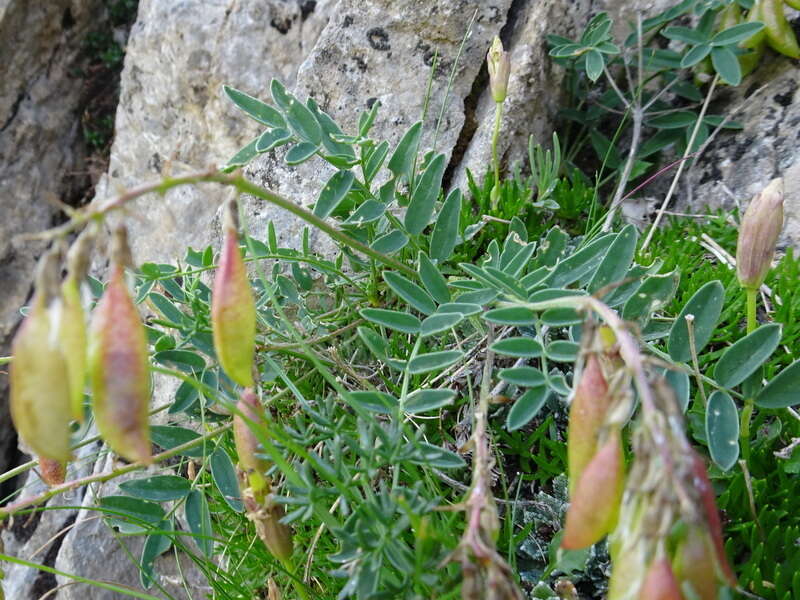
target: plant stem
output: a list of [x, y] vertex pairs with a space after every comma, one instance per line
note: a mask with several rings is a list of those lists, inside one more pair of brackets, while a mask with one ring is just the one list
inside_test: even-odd
[[747, 334], [753, 333], [757, 326], [757, 296], [758, 290], [754, 288], [746, 288], [745, 292], [746, 294], [746, 330]]
[[493, 132], [492, 137], [491, 148], [495, 182], [491, 192], [491, 206], [494, 211], [497, 207], [500, 189], [500, 168], [497, 148], [499, 139], [500, 129], [500, 125], [502, 118], [503, 102], [496, 102]]
[[[750, 433], [752, 416], [754, 409], [754, 403], [755, 399], [753, 394], [748, 394], [744, 401], [740, 417], [740, 444], [743, 458], [748, 461], [750, 457]], [[758, 290], [751, 288], [745, 288], [746, 300], [746, 331], [748, 334], [754, 331], [757, 325], [757, 296]]]

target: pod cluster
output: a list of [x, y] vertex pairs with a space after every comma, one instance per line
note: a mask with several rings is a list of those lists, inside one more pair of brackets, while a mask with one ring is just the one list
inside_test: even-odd
[[716, 600], [721, 587], [737, 585], [723, 549], [721, 522], [704, 461], [685, 438], [681, 412], [669, 385], [661, 375], [648, 382], [655, 410], [642, 411], [632, 430], [633, 459], [626, 476], [621, 431], [632, 410], [631, 377], [617, 355], [608, 335], [588, 324], [588, 343], [584, 337], [584, 366], [577, 378], [570, 411], [568, 447], [570, 498], [562, 544], [565, 549], [586, 548], [609, 534], [609, 551], [613, 562], [607, 600]]

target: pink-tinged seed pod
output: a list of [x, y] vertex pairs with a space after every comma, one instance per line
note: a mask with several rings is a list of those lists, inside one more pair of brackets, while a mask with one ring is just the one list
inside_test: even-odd
[[622, 446], [619, 431], [614, 429], [583, 472], [578, 482], [566, 515], [566, 522], [561, 545], [564, 549], [575, 550], [591, 546], [613, 530], [616, 525], [624, 488], [624, 462]]
[[602, 371], [598, 355], [590, 352], [580, 377], [570, 407], [567, 439], [568, 443], [568, 467], [570, 496], [574, 493], [580, 476], [596, 452], [598, 435], [607, 415], [611, 401], [607, 383]]
[[98, 428], [103, 438], [115, 452], [130, 461], [151, 462], [151, 451], [148, 416], [149, 400], [151, 392], [146, 334], [138, 312], [130, 296], [124, 280], [123, 264], [115, 262], [105, 291], [94, 312], [90, 329], [89, 368], [93, 394], [93, 409]]
[[741, 221], [736, 254], [738, 279], [742, 287], [749, 289], [758, 289], [764, 281], [771, 266], [778, 238], [783, 227], [783, 211], [784, 195], [782, 178], [776, 178], [771, 181], [766, 188], [751, 201]]
[[252, 428], [265, 425], [264, 409], [260, 403], [257, 396], [251, 388], [246, 388], [241, 395], [237, 407], [239, 414], [235, 414], [233, 418], [234, 437], [239, 460], [240, 468], [245, 472], [249, 486], [256, 498], [268, 491], [269, 483], [265, 474], [270, 466], [270, 461], [256, 456], [261, 449], [258, 439]]
[[735, 575], [725, 555], [722, 533], [722, 525], [716, 503], [714, 491], [708, 476], [705, 464], [701, 456], [692, 450], [692, 470], [694, 477], [694, 484], [699, 493], [702, 504], [702, 508], [708, 530], [709, 538], [713, 546], [717, 573], [721, 579], [725, 580], [731, 587], [736, 587], [737, 583]]
[[698, 525], [692, 525], [688, 529], [685, 537], [679, 544], [676, 550], [673, 565], [674, 572], [684, 588], [689, 587], [692, 591], [692, 597], [701, 600], [717, 600], [721, 584], [721, 580], [718, 572], [713, 545], [708, 532]]
[[507, 95], [507, 90], [510, 73], [510, 58], [508, 52], [504, 50], [503, 45], [499, 37], [495, 36], [492, 44], [487, 54], [487, 64], [490, 80], [490, 87], [493, 99], [497, 103], [502, 103], [505, 99]]
[[69, 388], [65, 384], [68, 380], [67, 363], [58, 340], [58, 311], [53, 299], [57, 293], [59, 261], [57, 253], [49, 251], [41, 260], [37, 268], [36, 291], [29, 313], [21, 325], [12, 342], [13, 361], [10, 366], [10, 410], [14, 425], [21, 439], [38, 455], [51, 460], [66, 461], [70, 460], [69, 426], [71, 418]]
[[668, 559], [663, 557], [654, 560], [648, 570], [643, 584], [638, 595], [638, 600], [684, 600], [677, 580]]
[[255, 302], [243, 260], [239, 250], [237, 230], [236, 231], [234, 206], [232, 202], [226, 208], [223, 245], [214, 283], [211, 305], [211, 314], [214, 345], [220, 364], [227, 375], [235, 382], [245, 387], [252, 387], [254, 383], [252, 371], [254, 360], [256, 320]]
[[41, 478], [48, 486], [52, 487], [64, 483], [66, 476], [66, 463], [60, 461], [49, 459], [45, 457], [39, 457], [39, 467]]

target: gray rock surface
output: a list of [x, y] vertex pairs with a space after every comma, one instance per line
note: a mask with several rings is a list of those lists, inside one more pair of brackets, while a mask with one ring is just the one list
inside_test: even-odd
[[[67, 198], [80, 181], [76, 174], [83, 170], [81, 149], [75, 142], [80, 136], [80, 109], [83, 91], [83, 78], [75, 76], [74, 69], [80, 65], [81, 44], [88, 30], [96, 24], [102, 4], [101, 0], [56, 0], [32, 3], [27, 0], [0, 0], [0, 160], [0, 211], [3, 215], [0, 221], [0, 355], [7, 355], [11, 337], [20, 319], [19, 308], [25, 303], [30, 292], [31, 273], [41, 249], [41, 245], [16, 243], [13, 238], [18, 234], [42, 230], [50, 225], [58, 212], [47, 198]], [[2, 402], [0, 410], [0, 470], [4, 470], [15, 438], [11, 433], [6, 402]], [[0, 377], [0, 398], [6, 398], [6, 377]]]
[[795, 61], [769, 53], [760, 67], [737, 88], [722, 90], [713, 112], [722, 113], [743, 107], [732, 117], [744, 126], [738, 131], [721, 131], [694, 168], [690, 171], [676, 203], [679, 209], [701, 210], [707, 206], [713, 208], [730, 208], [738, 204], [743, 210], [754, 195], [763, 189], [772, 178], [780, 176], [784, 177], [785, 197], [785, 227], [780, 243], [800, 249], [800, 91], [800, 74]]
[[[258, 97], [268, 96], [269, 81], [275, 77], [293, 86], [299, 65], [316, 42], [333, 5], [333, 0], [301, 1], [182, 0], [178, 1], [141, 0], [138, 19], [131, 33], [122, 78], [122, 89], [108, 174], [99, 185], [96, 196], [98, 202], [124, 188], [155, 180], [168, 173], [179, 174], [223, 163], [260, 131], [258, 125], [236, 110], [222, 94], [221, 87], [225, 83]], [[147, 197], [131, 204], [126, 216], [135, 261], [172, 261], [183, 257], [187, 246], [202, 247], [214, 241], [215, 219], [220, 203], [231, 196], [231, 192], [212, 185], [173, 189], [161, 198]]]

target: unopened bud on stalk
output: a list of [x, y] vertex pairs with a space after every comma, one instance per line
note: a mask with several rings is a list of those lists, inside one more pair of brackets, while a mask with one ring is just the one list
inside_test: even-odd
[[741, 221], [736, 254], [738, 279], [742, 287], [749, 289], [758, 289], [763, 282], [771, 266], [777, 241], [783, 226], [783, 178], [776, 178], [770, 182], [766, 188], [751, 201]]
[[568, 429], [568, 469], [570, 493], [572, 495], [584, 470], [596, 453], [598, 436], [606, 418], [611, 402], [608, 386], [597, 354], [592, 352], [587, 355], [586, 363], [576, 387], [575, 393], [571, 402]]
[[248, 484], [256, 500], [263, 500], [263, 495], [269, 491], [269, 482], [265, 474], [270, 466], [270, 461], [257, 456], [260, 446], [257, 437], [252, 428], [265, 425], [264, 410], [252, 389], [247, 388], [242, 392], [237, 408], [239, 414], [235, 414], [233, 418], [234, 437], [239, 460], [239, 465], [246, 475]]
[[94, 312], [89, 335], [89, 368], [93, 392], [93, 409], [98, 428], [103, 438], [114, 451], [128, 460], [150, 463], [151, 455], [148, 415], [150, 392], [150, 381], [146, 334], [138, 312], [129, 294], [124, 278], [124, 265], [129, 256], [124, 228], [115, 232], [110, 280]]
[[502, 103], [505, 99], [507, 95], [507, 90], [510, 73], [510, 58], [508, 52], [504, 50], [503, 45], [499, 37], [495, 36], [493, 42], [487, 55], [487, 64], [490, 80], [490, 86], [493, 98], [496, 103]]
[[251, 494], [245, 493], [243, 496], [247, 517], [255, 523], [258, 536], [273, 555], [280, 560], [286, 561], [291, 557], [293, 550], [292, 532], [290, 527], [280, 522], [285, 515], [285, 511], [283, 506], [274, 502], [269, 498], [263, 503], [256, 501]]
[[231, 202], [225, 206], [224, 236], [223, 245], [214, 283], [211, 305], [211, 314], [214, 345], [220, 364], [227, 375], [235, 382], [245, 387], [252, 387], [254, 383], [252, 371], [254, 361], [256, 318], [255, 303], [243, 260], [239, 250], [236, 222], [235, 203]]
[[48, 486], [55, 486], [64, 483], [66, 475], [66, 463], [60, 461], [49, 459], [45, 457], [39, 457], [39, 467], [41, 478]]
[[619, 430], [613, 429], [606, 440], [581, 475], [571, 499], [567, 513], [564, 533], [561, 544], [563, 549], [574, 550], [591, 546], [613, 530], [617, 522], [625, 483], [623, 454]]
[[59, 253], [50, 251], [42, 257], [37, 268], [35, 287], [36, 291], [28, 315], [21, 325], [12, 343], [13, 362], [10, 367], [10, 411], [16, 429], [20, 437], [36, 454], [47, 459], [64, 462], [70, 460], [69, 425], [71, 418], [69, 388], [65, 383], [69, 380], [67, 363], [58, 339], [59, 317], [58, 303], [54, 300], [58, 296]]

